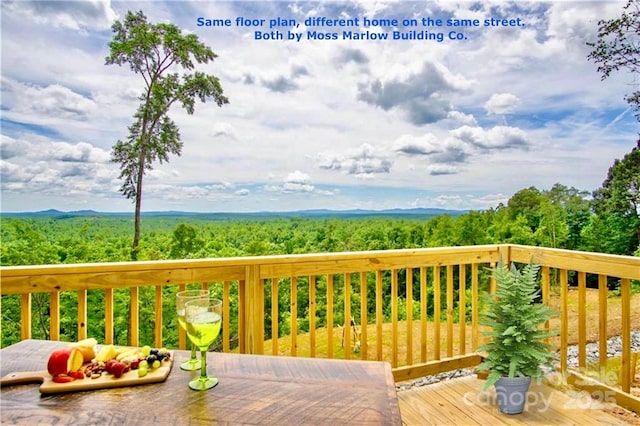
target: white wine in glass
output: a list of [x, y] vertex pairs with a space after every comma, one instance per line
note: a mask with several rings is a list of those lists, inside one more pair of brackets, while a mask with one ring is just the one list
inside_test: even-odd
[[220, 332], [222, 324], [222, 301], [218, 299], [196, 299], [190, 301], [185, 304], [185, 311], [186, 329], [190, 339], [201, 350], [201, 372], [200, 376], [189, 382], [189, 387], [194, 390], [206, 390], [212, 388], [218, 384], [218, 379], [207, 375], [206, 356], [209, 347], [214, 343]]
[[[176, 306], [179, 325], [186, 331], [185, 312], [185, 305], [187, 301], [199, 299], [209, 300], [210, 294], [209, 290], [187, 290], [176, 293]], [[201, 368], [201, 363], [196, 356], [196, 345], [191, 342], [191, 355], [189, 360], [184, 362], [180, 366], [181, 369], [187, 371], [195, 371]]]

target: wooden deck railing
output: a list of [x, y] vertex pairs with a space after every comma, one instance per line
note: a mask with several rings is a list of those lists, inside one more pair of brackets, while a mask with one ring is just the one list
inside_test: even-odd
[[[230, 324], [238, 325], [237, 350], [242, 353], [385, 360], [392, 364], [396, 381], [408, 380], [430, 374], [477, 365], [481, 359], [476, 350], [483, 341], [478, 321], [482, 294], [495, 289], [488, 270], [502, 258], [506, 262], [542, 264], [542, 299], [559, 310], [561, 317], [547, 326], [559, 329], [560, 370], [574, 382], [585, 381], [583, 376], [568, 374], [567, 353], [569, 342], [575, 340], [579, 349], [579, 368], [586, 368], [586, 340], [595, 339], [599, 342], [601, 367], [607, 364], [606, 350], [610, 304], [608, 280], [620, 280], [619, 308], [622, 343], [620, 382], [622, 392], [629, 393], [631, 381], [631, 347], [632, 313], [631, 280], [640, 280], [640, 258], [514, 245], [477, 246], [318, 254], [116, 263], [0, 267], [2, 295], [20, 295], [21, 311], [20, 323], [22, 339], [30, 338], [32, 327], [32, 294], [45, 293], [50, 297], [50, 339], [60, 340], [60, 295], [64, 292], [76, 292], [78, 306], [77, 323], [79, 339], [87, 337], [88, 290], [104, 291], [104, 336], [92, 336], [105, 343], [115, 342], [114, 292], [126, 289], [130, 294], [128, 333], [131, 345], [139, 345], [139, 292], [142, 287], [154, 287], [155, 346], [164, 346], [163, 331], [168, 324], [163, 318], [166, 288], [176, 290], [194, 286], [216, 289], [224, 300], [223, 325], [223, 351], [232, 350]], [[587, 281], [597, 281], [598, 319], [586, 318]], [[587, 336], [587, 321], [599, 321], [597, 336]], [[287, 304], [288, 319], [279, 317], [280, 303]], [[575, 283], [570, 293], [577, 293], [577, 304], [569, 296], [569, 282]], [[185, 335], [180, 331], [178, 347], [186, 347]]]

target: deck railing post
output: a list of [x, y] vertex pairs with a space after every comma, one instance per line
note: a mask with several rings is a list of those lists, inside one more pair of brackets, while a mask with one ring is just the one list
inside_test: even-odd
[[510, 268], [511, 260], [511, 246], [507, 244], [503, 244], [498, 246], [499, 257], [508, 268]]
[[245, 267], [245, 279], [243, 283], [245, 289], [240, 293], [244, 299], [240, 301], [240, 305], [244, 307], [242, 311], [244, 329], [242, 332], [245, 352], [249, 354], [264, 354], [264, 282], [260, 278], [260, 266], [252, 264]]

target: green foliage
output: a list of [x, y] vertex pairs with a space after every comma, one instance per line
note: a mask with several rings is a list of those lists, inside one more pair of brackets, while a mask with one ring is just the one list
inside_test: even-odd
[[630, 254], [640, 245], [640, 138], [636, 146], [621, 159], [616, 159], [608, 171], [607, 176], [601, 187], [593, 193], [593, 203], [596, 214], [605, 220], [609, 235], [605, 236], [606, 248], [609, 252], [617, 254]]
[[[640, 5], [637, 0], [628, 0], [619, 18], [598, 21], [598, 28], [597, 41], [586, 43], [594, 49], [589, 53], [588, 58], [598, 64], [597, 70], [602, 76], [602, 80], [610, 77], [611, 73], [626, 70], [633, 74], [640, 72]], [[636, 112], [636, 117], [640, 119], [640, 90], [632, 92], [624, 97]]]
[[134, 235], [131, 256], [133, 260], [137, 259], [140, 234], [140, 213], [143, 177], [156, 161], [169, 162], [169, 155], [181, 155], [183, 145], [178, 127], [168, 114], [174, 103], [179, 103], [188, 114], [193, 114], [196, 98], [203, 102], [212, 99], [220, 106], [228, 102], [217, 77], [200, 72], [178, 74], [178, 70], [194, 70], [196, 64], [205, 64], [214, 60], [216, 54], [192, 33], [184, 35], [176, 25], [167, 23], [151, 24], [141, 10], [136, 13], [128, 11], [124, 21], [117, 21], [112, 25], [113, 39], [109, 44], [110, 53], [105, 60], [107, 65], [129, 65], [131, 70], [142, 77], [144, 85], [140, 99], [141, 103], [129, 128], [129, 135], [125, 141], [118, 140], [112, 151], [112, 161], [120, 165], [122, 184], [120, 190], [127, 198], [135, 200], [135, 214]]
[[174, 230], [172, 234], [170, 257], [174, 259], [189, 258], [198, 252], [199, 248], [203, 245], [203, 241], [198, 237], [196, 228], [194, 226], [185, 224], [179, 224]]
[[[632, 214], [592, 214], [584, 192], [557, 184], [549, 191], [524, 190], [512, 204], [517, 213], [508, 206], [456, 216], [379, 217], [337, 218], [290, 218], [261, 216], [241, 217], [211, 214], [143, 217], [145, 233], [141, 238], [138, 253], [139, 260], [158, 260], [188, 258], [217, 258], [221, 257], [378, 250], [401, 248], [510, 243], [551, 246], [631, 255], [640, 245], [630, 247], [628, 236], [635, 223]], [[24, 218], [3, 215], [0, 219], [0, 264], [7, 266], [70, 263], [115, 262], [130, 260], [131, 216], [81, 216], [65, 215]], [[20, 340], [19, 296], [2, 296], [2, 346]], [[140, 343], [154, 344], [155, 289], [140, 288]], [[114, 295], [114, 327], [116, 344], [128, 344], [129, 290], [115, 290]], [[73, 293], [61, 293], [61, 339], [72, 340], [77, 336], [77, 296]], [[46, 339], [49, 332], [49, 294], [33, 294], [32, 336]], [[88, 293], [89, 334], [104, 336], [104, 292], [95, 290]], [[177, 346], [177, 331], [172, 328], [176, 319], [171, 300], [177, 288], [169, 286], [164, 291], [163, 301], [164, 335], [166, 346]], [[286, 335], [290, 329], [290, 280], [280, 280], [278, 299], [279, 336]], [[297, 324], [300, 331], [308, 330], [309, 285], [306, 277], [298, 277]], [[341, 273], [333, 278], [334, 326], [344, 324], [344, 280]], [[326, 326], [327, 285], [326, 276], [318, 276], [316, 284], [317, 328]], [[401, 320], [410, 316], [406, 309], [406, 270], [400, 269], [398, 279], [398, 315]], [[382, 271], [383, 314], [387, 321], [391, 318], [391, 276], [389, 271]], [[369, 272], [365, 277], [368, 294], [366, 314], [369, 321], [375, 321], [376, 307], [372, 296], [376, 287], [375, 274]], [[351, 274], [351, 311], [355, 318], [360, 318], [360, 274]], [[470, 309], [458, 305], [458, 269], [454, 268], [454, 319], [470, 316]], [[446, 268], [440, 268], [440, 319], [446, 319]], [[413, 268], [413, 318], [418, 319], [420, 270]], [[428, 268], [427, 309], [430, 321], [434, 316], [433, 269]], [[266, 338], [271, 337], [271, 287], [265, 285]], [[480, 292], [488, 290], [490, 271], [480, 269]], [[232, 312], [237, 312], [237, 285], [231, 285]], [[237, 341], [237, 323], [233, 323], [230, 330], [233, 341]], [[470, 288], [470, 271], [467, 269], [467, 293]], [[214, 291], [221, 291], [221, 285], [211, 283]]]
[[484, 362], [478, 366], [478, 370], [486, 370], [490, 372], [485, 385], [485, 390], [502, 377], [530, 376], [536, 378], [542, 375], [541, 365], [552, 366], [555, 356], [550, 345], [543, 340], [558, 334], [540, 328], [543, 324], [553, 316], [553, 311], [545, 304], [536, 302], [540, 292], [536, 282], [539, 266], [531, 264], [525, 265], [520, 272], [513, 263], [510, 269], [501, 261], [492, 271], [497, 287], [495, 294], [487, 295], [485, 302], [486, 309], [482, 315], [480, 324], [492, 328], [482, 334], [491, 339], [478, 350], [487, 353]]

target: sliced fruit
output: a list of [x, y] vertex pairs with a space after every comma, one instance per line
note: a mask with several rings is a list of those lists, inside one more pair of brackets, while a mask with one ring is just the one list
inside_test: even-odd
[[131, 359], [140, 357], [139, 356], [138, 350], [139, 349], [135, 348], [121, 353], [116, 356], [116, 359], [120, 361], [127, 359]]
[[64, 375], [59, 375], [55, 376], [52, 378], [53, 382], [60, 383], [67, 383], [71, 382], [75, 380], [75, 378], [67, 375], [62, 374]]
[[95, 347], [97, 344], [97, 340], [94, 338], [87, 338], [89, 339], [84, 339], [80, 341], [70, 344], [71, 347], [75, 347], [83, 353], [83, 358], [85, 363], [89, 362], [96, 357]]
[[119, 355], [125, 352], [131, 351], [132, 348], [130, 347], [125, 346], [121, 346], [115, 348], [117, 355]]
[[51, 354], [48, 361], [47, 368], [48, 371], [53, 377], [61, 375], [66, 375], [70, 372], [79, 370], [82, 366], [84, 362], [82, 353], [77, 348], [69, 347], [55, 349]]
[[81, 380], [85, 378], [85, 376], [83, 372], [81, 371], [70, 371], [68, 375], [73, 378], [77, 380]]
[[94, 338], [87, 338], [74, 343], [71, 345], [82, 346], [92, 347], [98, 344], [97, 340]]
[[98, 352], [95, 358], [96, 361], [101, 361], [105, 362], [109, 360], [113, 359], [117, 357], [117, 353], [116, 348], [112, 345], [104, 345]]

